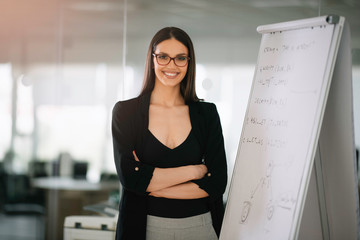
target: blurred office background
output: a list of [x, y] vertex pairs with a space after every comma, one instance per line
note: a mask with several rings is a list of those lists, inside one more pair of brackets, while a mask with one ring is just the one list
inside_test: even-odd
[[[230, 176], [234, 164], [259, 48], [261, 37], [256, 31], [256, 26], [332, 14], [344, 15], [351, 28], [353, 67], [353, 90], [356, 147], [360, 146], [360, 1], [354, 0], [169, 0], [1, 0], [0, 6], [0, 174], [7, 176], [3, 190], [26, 186], [27, 192], [12, 192], [10, 202], [21, 202], [22, 196], [45, 208], [47, 195], [30, 183], [37, 177], [66, 176], [74, 178], [79, 168], [87, 181], [97, 183], [108, 177], [112, 178], [115, 173], [110, 126], [112, 108], [116, 101], [136, 97], [141, 89], [146, 53], [150, 40], [159, 29], [166, 26], [176, 26], [185, 30], [193, 39], [197, 60], [197, 90], [199, 97], [217, 104], [223, 126]], [[3, 210], [0, 219], [0, 239], [39, 239], [29, 233], [22, 235], [21, 231], [7, 231], [6, 219], [11, 219]], [[8, 176], [21, 176], [27, 179], [20, 184], [18, 179], [10, 181]], [[44, 218], [40, 218], [40, 226], [47, 215], [44, 209]], [[2, 207], [10, 199], [2, 199]], [[64, 169], [66, 162], [71, 168]], [[27, 197], [30, 189], [32, 198]], [[26, 219], [24, 212], [20, 219]], [[0, 191], [3, 197], [7, 195]]]

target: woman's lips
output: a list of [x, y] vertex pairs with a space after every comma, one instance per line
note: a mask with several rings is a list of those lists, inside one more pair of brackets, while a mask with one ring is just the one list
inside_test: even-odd
[[175, 78], [178, 74], [177, 72], [164, 72], [166, 71], [162, 72], [165, 74], [163, 75], [167, 75], [166, 76], [171, 78]]

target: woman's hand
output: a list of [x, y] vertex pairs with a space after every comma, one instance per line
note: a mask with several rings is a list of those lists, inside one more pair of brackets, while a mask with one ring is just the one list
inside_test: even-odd
[[135, 152], [135, 151], [134, 149], [132, 153], [134, 157], [137, 162], [141, 162], [140, 161], [137, 156]]
[[192, 167], [194, 171], [194, 179], [192, 180], [195, 180], [203, 178], [208, 171], [207, 166], [203, 164], [198, 164], [200, 165], [191, 165], [188, 167]]

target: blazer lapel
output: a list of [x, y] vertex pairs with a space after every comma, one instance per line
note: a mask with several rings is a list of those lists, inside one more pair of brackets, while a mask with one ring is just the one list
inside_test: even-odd
[[199, 102], [194, 102], [189, 104], [189, 109], [190, 119], [192, 127], [192, 130], [195, 136], [200, 144], [203, 151], [204, 153], [205, 149], [205, 130], [206, 132], [205, 125], [204, 116], [202, 111], [201, 110], [201, 103]]
[[137, 118], [135, 119], [136, 123], [135, 125], [136, 127], [136, 139], [135, 151], [140, 160], [142, 159], [143, 154], [142, 150], [144, 149], [143, 143], [144, 145], [144, 137], [148, 128], [149, 116], [149, 109], [151, 92], [138, 97], [138, 101], [139, 101]]

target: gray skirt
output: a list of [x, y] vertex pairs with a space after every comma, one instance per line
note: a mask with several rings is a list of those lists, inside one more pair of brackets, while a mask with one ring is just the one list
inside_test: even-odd
[[146, 239], [149, 240], [217, 240], [218, 238], [216, 234], [212, 225], [211, 215], [209, 212], [207, 213], [191, 217], [183, 218], [166, 218], [148, 215], [147, 218]]

